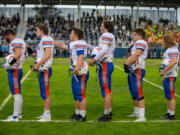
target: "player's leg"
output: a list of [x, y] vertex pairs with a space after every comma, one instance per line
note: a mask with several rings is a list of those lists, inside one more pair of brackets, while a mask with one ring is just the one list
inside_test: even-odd
[[87, 81], [89, 77], [89, 73], [86, 75], [81, 76], [77, 85], [76, 86], [77, 94], [76, 92], [77, 96], [80, 106], [80, 113], [76, 120], [77, 121], [86, 121], [86, 117], [87, 103], [85, 91], [86, 91]]
[[138, 102], [138, 109], [139, 107], [138, 112], [138, 117], [136, 121], [137, 122], [146, 121], [145, 114], [145, 102], [142, 90], [142, 84], [143, 78], [145, 75], [145, 70], [138, 69], [137, 71], [136, 69], [136, 79], [132, 81], [134, 82], [133, 85], [133, 91], [135, 95]]
[[104, 116], [101, 117], [97, 120], [100, 121], [110, 121], [112, 118], [111, 108], [112, 106], [112, 100], [111, 85], [111, 75], [114, 69], [113, 63], [107, 63], [103, 62], [101, 67], [100, 65], [99, 67], [99, 71], [98, 73], [99, 77], [99, 81], [101, 88], [101, 92], [104, 99]]
[[43, 100], [44, 106], [44, 112], [42, 116], [40, 117], [40, 121], [49, 121], [51, 120], [50, 107], [51, 101], [50, 103], [49, 90], [49, 80], [52, 74], [52, 70], [50, 67], [49, 70], [46, 72], [41, 72], [40, 71], [39, 76], [40, 90], [41, 96]]
[[139, 109], [138, 105], [138, 101], [137, 101], [136, 97], [133, 92], [133, 78], [135, 78], [135, 75], [133, 73], [129, 73], [128, 76], [128, 86], [133, 100], [134, 110], [133, 114], [127, 116], [130, 117], [137, 117], [138, 115]]
[[75, 75], [72, 75], [71, 82], [72, 92], [75, 103], [75, 109], [74, 113], [70, 116], [69, 115], [68, 119], [76, 119], [76, 118], [80, 113], [80, 107], [78, 99], [77, 101], [76, 90], [76, 85], [77, 81], [75, 77], [73, 76]]
[[174, 92], [175, 92], [175, 84], [174, 86], [176, 79], [177, 78], [171, 77], [169, 78], [164, 78], [163, 83], [165, 94], [167, 101], [167, 105], [168, 111], [162, 118], [168, 119], [170, 120], [174, 120], [175, 118], [175, 112], [176, 104]]
[[20, 68], [19, 70], [17, 69], [13, 70], [8, 70], [8, 76], [9, 86], [14, 99], [14, 108], [13, 115], [8, 117], [7, 121], [17, 121], [20, 116], [23, 117], [21, 116], [22, 110], [21, 110], [22, 108], [22, 104], [23, 102], [21, 92], [21, 86], [20, 81], [22, 77], [22, 71]]

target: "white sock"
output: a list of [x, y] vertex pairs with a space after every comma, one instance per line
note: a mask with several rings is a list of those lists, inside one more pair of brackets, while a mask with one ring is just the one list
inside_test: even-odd
[[80, 110], [80, 114], [84, 119], [86, 116], [86, 110]]
[[144, 118], [145, 116], [145, 108], [139, 108], [139, 118]]
[[138, 115], [139, 113], [139, 107], [134, 107], [134, 114]]
[[50, 115], [50, 110], [44, 110], [44, 114], [49, 115]]
[[170, 111], [170, 115], [175, 115], [175, 111]]
[[13, 116], [18, 116], [21, 111], [22, 104], [21, 95], [19, 94], [15, 94], [14, 96], [13, 94], [14, 100], [14, 109]]
[[170, 113], [170, 110], [168, 108], [167, 113], [171, 114]]
[[79, 109], [75, 109], [75, 113], [76, 115], [80, 114], [80, 110]]
[[22, 115], [22, 111], [23, 101], [22, 95], [20, 95], [21, 104], [19, 112], [20, 115]]
[[104, 113], [105, 115], [110, 113], [110, 111], [108, 110], [104, 110]]

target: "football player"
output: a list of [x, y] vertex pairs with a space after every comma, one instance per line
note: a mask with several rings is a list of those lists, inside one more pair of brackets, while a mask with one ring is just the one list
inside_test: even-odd
[[136, 122], [146, 121], [145, 114], [145, 103], [142, 89], [143, 79], [145, 75], [145, 61], [147, 57], [148, 47], [147, 43], [144, 40], [145, 35], [145, 31], [144, 30], [140, 28], [137, 28], [134, 30], [133, 39], [135, 42], [135, 43], [132, 48], [131, 47], [130, 54], [131, 54], [127, 61], [125, 62], [124, 67], [125, 72], [128, 73], [128, 83], [129, 89], [131, 93], [134, 104], [134, 113], [128, 117], [137, 117]]
[[6, 68], [8, 73], [8, 77], [9, 85], [11, 92], [14, 98], [14, 111], [12, 116], [9, 116], [7, 120], [5, 121], [18, 121], [19, 118], [22, 118], [22, 109], [23, 99], [21, 93], [21, 80], [23, 75], [22, 66], [24, 62], [25, 58], [26, 46], [25, 42], [21, 39], [16, 38], [15, 33], [12, 29], [6, 29], [4, 33], [4, 37], [7, 41], [9, 43], [9, 55], [10, 57], [6, 60], [8, 61], [4, 64], [4, 68]]
[[[104, 115], [97, 120], [100, 121], [110, 121], [112, 118], [112, 111], [111, 113], [112, 102], [111, 83], [111, 76], [114, 70], [113, 59], [114, 51], [116, 47], [116, 44], [115, 37], [113, 34], [114, 26], [113, 22], [109, 21], [103, 21], [101, 25], [101, 32], [102, 34], [99, 40], [99, 42], [98, 46], [100, 49], [99, 53], [92, 59], [90, 60], [89, 64], [90, 66], [94, 66], [97, 62], [98, 63], [99, 71], [98, 69], [99, 82], [101, 89], [102, 96], [104, 99]], [[101, 59], [106, 55], [107, 57], [102, 60]], [[89, 46], [88, 48], [90, 48]]]
[[69, 51], [70, 55], [70, 69], [72, 72], [72, 80], [71, 78], [72, 91], [75, 102], [75, 113], [71, 116], [69, 118], [73, 119], [76, 121], [83, 122], [81, 121], [86, 121], [86, 113], [87, 103], [86, 96], [85, 91], [86, 93], [86, 87], [89, 76], [89, 72], [86, 72], [88, 73], [82, 75], [79, 73], [80, 69], [84, 62], [86, 62], [87, 52], [87, 44], [83, 39], [83, 32], [82, 30], [78, 28], [74, 28], [71, 32], [70, 35], [70, 39], [71, 41], [69, 45], [66, 45], [59, 42], [55, 41], [55, 45], [60, 48], [64, 50]]
[[54, 42], [52, 38], [53, 37], [48, 36], [48, 27], [44, 24], [39, 24], [36, 28], [37, 31], [36, 32], [37, 37], [41, 39], [36, 49], [36, 53], [33, 52], [31, 48], [30, 49], [28, 45], [25, 47], [27, 47], [28, 53], [35, 57], [36, 55], [36, 63], [33, 67], [34, 72], [35, 71], [38, 71], [38, 76], [40, 87], [40, 93], [43, 100], [44, 106], [44, 113], [39, 117], [37, 118], [41, 119], [38, 121], [50, 121], [51, 119], [50, 108], [50, 104], [49, 87], [49, 81], [52, 74], [52, 70], [51, 65], [53, 61], [53, 58]]
[[163, 84], [166, 100], [167, 98], [167, 113], [161, 118], [164, 118], [170, 120], [174, 120], [175, 118], [175, 110], [176, 106], [175, 95], [174, 96], [175, 90], [175, 85], [176, 79], [178, 75], [179, 63], [179, 51], [177, 47], [177, 45], [172, 35], [166, 35], [163, 37], [162, 44], [163, 48], [167, 50], [164, 52], [162, 65], [164, 66], [164, 67], [159, 75], [164, 77], [163, 80]]

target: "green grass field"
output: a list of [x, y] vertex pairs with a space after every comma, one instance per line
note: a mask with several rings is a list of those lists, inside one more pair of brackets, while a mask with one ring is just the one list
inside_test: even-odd
[[[89, 134], [105, 135], [110, 134], [126, 134], [130, 135], [143, 134], [151, 134], [176, 135], [180, 134], [180, 121], [172, 122], [158, 122], [160, 116], [166, 113], [166, 101], [164, 97], [164, 91], [145, 82], [143, 83], [143, 87], [146, 104], [146, 114], [147, 122], [142, 123], [126, 122], [114, 122], [117, 121], [132, 121], [136, 119], [126, 117], [133, 112], [132, 102], [127, 82], [127, 74], [116, 68], [115, 69], [112, 76], [112, 83], [113, 105], [112, 109], [113, 113], [113, 122], [102, 123], [90, 122], [97, 119], [95, 118], [103, 114], [103, 100], [100, 89], [99, 84], [96, 79], [95, 67], [90, 69], [90, 77], [87, 86], [86, 96], [88, 101], [87, 119], [89, 122], [80, 123], [72, 122], [67, 122], [66, 118], [74, 112], [74, 103], [71, 88], [71, 78], [68, 74], [69, 63], [69, 59], [61, 58], [55, 58], [53, 65], [53, 74], [50, 83], [50, 95], [52, 104], [51, 107], [51, 113], [53, 122], [49, 122], [43, 123], [26, 121], [12, 122], [7, 123], [3, 122], [0, 122], [0, 135], [19, 135], [26, 134], [30, 135], [43, 134], [50, 134], [48, 135], [58, 134], [67, 135], [76, 134], [80, 135]], [[36, 72], [32, 72], [23, 83], [22, 86], [22, 92], [24, 101], [23, 108], [23, 120], [37, 120], [36, 117], [41, 115], [43, 111], [43, 106], [38, 83]], [[161, 60], [147, 60], [146, 67], [146, 79], [158, 85], [162, 86], [161, 82], [162, 79], [159, 75], [158, 68]], [[10, 91], [8, 86], [7, 73], [4, 69], [0, 69], [0, 106], [5, 98], [9, 95]], [[13, 104], [13, 98], [11, 98], [0, 112], [0, 120], [6, 119], [10, 115], [12, 114]], [[33, 63], [33, 59], [27, 58], [23, 68], [24, 75], [30, 70], [29, 65]], [[180, 120], [180, 98], [176, 97], [177, 104], [176, 115], [176, 120]], [[180, 79], [177, 77], [176, 88], [176, 94], [180, 96]], [[114, 64], [121, 67], [125, 60], [126, 59], [115, 59]], [[62, 122], [57, 122], [54, 120], [62, 120]]]

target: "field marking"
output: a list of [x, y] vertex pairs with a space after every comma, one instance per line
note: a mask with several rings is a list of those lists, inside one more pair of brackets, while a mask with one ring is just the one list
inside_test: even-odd
[[[1, 105], [0, 106], [0, 111], [3, 109], [6, 104], [10, 99], [12, 97], [11, 92], [5, 99]], [[22, 78], [21, 83], [23, 83], [31, 72], [31, 70], [29, 70], [27, 74]]]
[[[148, 83], [164, 91], [164, 88], [148, 80], [144, 78], [143, 80]], [[125, 71], [120, 67], [115, 65], [116, 68], [122, 71]], [[178, 98], [180, 98], [180, 96], [179, 95], [175, 93], [175, 96]]]
[[[141, 122], [129, 121], [116, 121], [104, 122], [107, 123], [179, 123], [180, 121], [180, 120], [172, 120], [174, 121], [166, 120], [149, 120], [145, 122]], [[21, 120], [17, 121], [13, 121], [16, 122], [23, 122], [27, 123], [31, 122], [44, 123], [73, 123], [73, 121], [69, 120], [53, 120], [45, 122], [41, 122], [37, 120]], [[102, 122], [98, 122], [94, 120], [95, 121], [92, 120], [90, 121], [85, 121], [85, 123], [100, 123]], [[5, 123], [8, 121], [0, 120], [0, 122], [5, 122]]]

